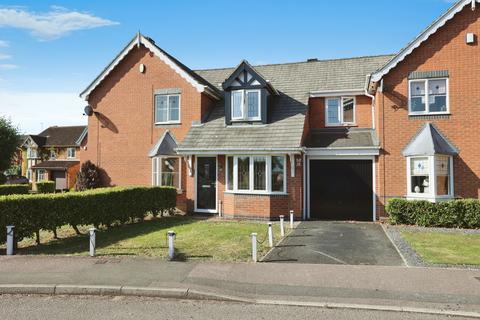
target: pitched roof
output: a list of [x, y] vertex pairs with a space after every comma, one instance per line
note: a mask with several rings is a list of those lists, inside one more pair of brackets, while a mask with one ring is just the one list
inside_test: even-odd
[[436, 154], [453, 155], [458, 155], [458, 149], [454, 146], [448, 140], [434, 125], [430, 123], [426, 123], [415, 136], [402, 152], [404, 156], [432, 156]]
[[35, 142], [38, 146], [53, 147], [59, 147], [76, 146], [79, 138], [85, 130], [87, 126], [53, 126], [46, 129], [37, 135], [30, 135]]
[[182, 77], [196, 88], [198, 92], [204, 92], [214, 97], [218, 97], [218, 93], [217, 89], [200, 76], [187, 67], [175, 58], [157, 46], [153, 40], [139, 33], [138, 32], [135, 36], [119, 54], [104, 69], [80, 95], [81, 98], [88, 100], [89, 95], [110, 73], [123, 59], [130, 51], [136, 47], [143, 45], [169, 66]]
[[[259, 65], [254, 67], [280, 94], [274, 97], [268, 112], [268, 123], [263, 125], [237, 125], [225, 126], [223, 101], [219, 102], [211, 111], [206, 120], [200, 125], [192, 126], [187, 135], [176, 150], [181, 153], [186, 153], [194, 151], [227, 150], [296, 150], [302, 147], [302, 140], [304, 128], [305, 117], [311, 92], [318, 91], [352, 90], [364, 92], [366, 75], [376, 70], [391, 59], [392, 55], [364, 57], [279, 64]], [[223, 69], [195, 70], [198, 74], [221, 90], [221, 84], [231, 75], [235, 68], [225, 68]]]
[[156, 157], [161, 155], [163, 156], [176, 154], [175, 149], [177, 148], [177, 144], [176, 140], [169, 130], [166, 130], [164, 133], [150, 151], [149, 153], [149, 157]]
[[306, 141], [306, 146], [309, 148], [318, 148], [339, 149], [379, 148], [379, 142], [374, 129], [341, 128], [335, 129], [324, 129], [312, 130]]
[[476, 3], [480, 1], [480, 0], [460, 0], [454, 4], [443, 14], [403, 48], [387, 63], [374, 73], [372, 75], [371, 79], [374, 83], [378, 81], [392, 69], [396, 66], [424, 42], [440, 28], [446, 24], [450, 20], [467, 5], [472, 5], [472, 8], [475, 8]]

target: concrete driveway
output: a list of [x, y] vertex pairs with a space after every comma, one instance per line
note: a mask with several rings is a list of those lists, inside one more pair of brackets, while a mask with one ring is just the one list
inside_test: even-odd
[[298, 227], [267, 255], [263, 261], [268, 262], [280, 262], [326, 264], [367, 265], [399, 266], [404, 264], [402, 259], [389, 239], [379, 224], [368, 223], [331, 222], [323, 221], [306, 221], [300, 223]]

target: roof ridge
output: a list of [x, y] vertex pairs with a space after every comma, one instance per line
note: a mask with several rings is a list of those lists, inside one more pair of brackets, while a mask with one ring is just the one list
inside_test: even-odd
[[[342, 58], [338, 58], [320, 59], [316, 61], [299, 61], [293, 62], [275, 63], [265, 64], [251, 65], [254, 67], [272, 66], [283, 65], [304, 64], [309, 64], [321, 62], [335, 61], [346, 60], [352, 60], [370, 58], [388, 57], [392, 56], [393, 57], [397, 54], [380, 54], [376, 55], [369, 55], [350, 57]], [[204, 69], [193, 69], [194, 72], [203, 71], [211, 71], [220, 70], [235, 69], [235, 65], [231, 67], [208, 68]]]

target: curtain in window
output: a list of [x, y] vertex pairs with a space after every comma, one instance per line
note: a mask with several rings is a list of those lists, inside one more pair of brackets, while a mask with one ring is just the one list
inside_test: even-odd
[[242, 106], [243, 92], [241, 91], [234, 92], [236, 91], [232, 92], [232, 118], [236, 119], [241, 118], [243, 117]]
[[247, 92], [248, 113], [248, 117], [251, 118], [255, 118], [259, 117], [259, 96], [257, 91], [253, 91], [255, 92]]
[[266, 189], [266, 158], [264, 157], [253, 157], [254, 175], [254, 190], [260, 190], [265, 191]]
[[284, 180], [285, 158], [282, 156], [272, 156], [271, 167], [271, 188], [273, 192], [284, 192]]
[[449, 157], [443, 156], [436, 156], [435, 161], [436, 173], [437, 195], [450, 195], [450, 164]]
[[429, 171], [428, 158], [412, 158], [410, 163], [411, 185], [411, 193], [429, 193], [430, 188], [429, 181]]
[[238, 157], [237, 160], [237, 166], [238, 170], [237, 174], [238, 176], [237, 180], [238, 180], [237, 184], [238, 184], [237, 188], [240, 190], [249, 190], [250, 188], [249, 182], [250, 164], [249, 157]]
[[156, 107], [155, 118], [155, 122], [167, 122], [168, 120], [168, 108], [167, 103], [168, 97], [165, 95], [158, 95], [156, 96], [155, 97]]

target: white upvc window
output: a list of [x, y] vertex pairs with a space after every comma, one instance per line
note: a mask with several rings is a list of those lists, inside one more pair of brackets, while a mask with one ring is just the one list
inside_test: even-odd
[[57, 157], [57, 151], [55, 149], [51, 149], [50, 152], [50, 158], [51, 160], [55, 160]]
[[76, 148], [72, 147], [68, 147], [70, 148], [67, 148], [67, 158], [71, 159], [76, 158]]
[[409, 97], [408, 101], [409, 109], [409, 114], [413, 115], [436, 114], [444, 114], [449, 112], [449, 85], [448, 78], [433, 78], [431, 79], [421, 79], [409, 80]]
[[330, 98], [325, 98], [325, 120], [327, 126], [332, 126], [355, 125], [355, 117], [356, 101], [355, 97], [334, 97]]
[[47, 181], [46, 180], [46, 170], [44, 169], [38, 169], [37, 172], [37, 182]]
[[155, 97], [155, 124], [161, 124], [180, 123], [180, 94], [156, 94]]
[[407, 157], [407, 198], [412, 199], [423, 199], [431, 201], [435, 201], [445, 199], [450, 199], [454, 197], [453, 168], [453, 157], [446, 155], [437, 155], [433, 156], [413, 156]]
[[231, 192], [240, 193], [252, 193], [265, 194], [286, 193], [286, 157], [283, 155], [274, 155], [270, 156], [260, 155], [239, 155], [237, 156], [227, 156], [226, 163], [226, 190]]
[[231, 119], [239, 121], [254, 121], [261, 120], [261, 90], [234, 90], [231, 94]]
[[38, 154], [37, 153], [37, 149], [32, 147], [29, 147], [27, 150], [27, 158], [34, 159], [32, 158], [37, 158]]
[[177, 157], [153, 157], [152, 160], [152, 185], [157, 186], [165, 186], [174, 187], [180, 190], [181, 188], [181, 158]]

